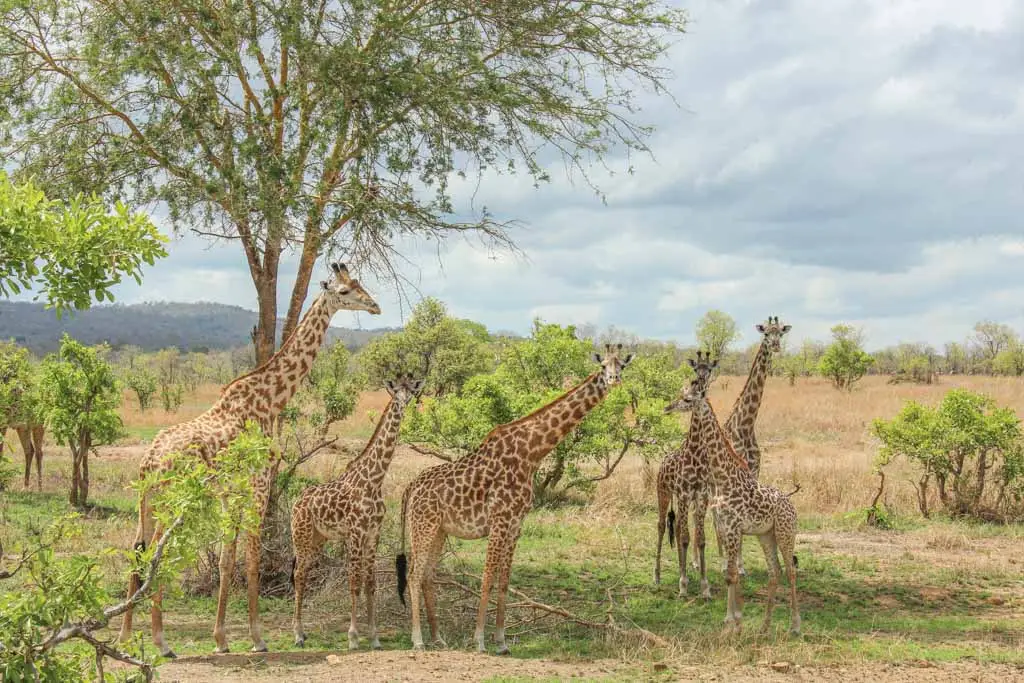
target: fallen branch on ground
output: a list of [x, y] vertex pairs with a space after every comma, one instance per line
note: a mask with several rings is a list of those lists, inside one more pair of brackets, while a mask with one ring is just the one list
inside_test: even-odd
[[[669, 647], [668, 641], [661, 637], [645, 629], [639, 627], [631, 628], [622, 628], [615, 622], [611, 612], [614, 605], [609, 591], [609, 605], [604, 622], [589, 620], [574, 614], [562, 608], [552, 606], [535, 600], [519, 590], [509, 587], [508, 592], [518, 598], [520, 602], [509, 605], [505, 608], [528, 608], [559, 616], [566, 620], [581, 626], [601, 630], [625, 637], [637, 636], [654, 645], [661, 647]], [[451, 585], [480, 599], [479, 592], [452, 579], [437, 581], [443, 585]], [[482, 577], [467, 573], [461, 573], [460, 576], [482, 582]]]

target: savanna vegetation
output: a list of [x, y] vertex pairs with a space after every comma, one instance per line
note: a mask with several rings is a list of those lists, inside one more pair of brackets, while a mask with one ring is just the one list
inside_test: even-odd
[[[517, 657], [569, 660], [578, 672], [625, 678], [673, 670], [709, 658], [723, 666], [816, 666], [854, 661], [1020, 663], [1021, 584], [1014, 547], [1021, 542], [1022, 494], [1020, 413], [1024, 410], [1024, 385], [1016, 377], [949, 375], [906, 384], [870, 374], [841, 389], [824, 369], [793, 379], [787, 370], [809, 345], [798, 344], [775, 363], [758, 426], [765, 457], [762, 479], [788, 491], [798, 482], [800, 586], [805, 636], [796, 640], [780, 632], [728, 642], [719, 639], [723, 587], [713, 546], [708, 550], [714, 596], [712, 604], [675, 597], [674, 581], [652, 586], [655, 515], [654, 479], [660, 460], [681, 442], [687, 425], [661, 411], [689, 376], [686, 347], [627, 338], [639, 355], [613, 393], [549, 457], [536, 477], [537, 505], [527, 518], [512, 574], [513, 623], [508, 631]], [[385, 483], [388, 510], [377, 563], [379, 616], [385, 648], [408, 648], [408, 615], [395, 596], [391, 563], [397, 544], [397, 505], [403, 487], [423, 468], [465, 453], [492, 427], [531, 411], [594, 370], [586, 359], [594, 341], [619, 332], [580, 330], [536, 321], [529, 338], [494, 337], [478, 324], [451, 318], [441, 302], [427, 299], [417, 307], [404, 330], [382, 335], [353, 354], [342, 344], [325, 347], [304, 387], [290, 405], [278, 440], [289, 453], [268, 525], [262, 575], [262, 605], [271, 652], [295, 651], [290, 639], [288, 511], [304, 485], [336, 476], [367, 440], [387, 398], [379, 383], [390, 373], [418, 372], [429, 379], [419, 406], [406, 414], [399, 453]], [[75, 448], [48, 442], [42, 495], [9, 485], [0, 508], [8, 568], [22, 548], [42, 547], [18, 574], [23, 586], [87, 575], [90, 604], [101, 611], [121, 601], [134, 522], [132, 482], [138, 459], [157, 429], [200, 413], [215, 398], [219, 384], [255, 363], [254, 354], [157, 352], [92, 348], [118, 380], [116, 443], [96, 448], [89, 464], [88, 502], [69, 520], [66, 498], [75, 481]], [[207, 652], [216, 580], [213, 547], [218, 522], [209, 522], [168, 569], [174, 589], [164, 603], [169, 636], [184, 656]], [[452, 540], [442, 563], [442, 631], [449, 645], [460, 648], [472, 639], [474, 594], [483, 560], [484, 544]], [[312, 595], [307, 601], [307, 651], [344, 648], [347, 619], [344, 560], [331, 546], [312, 576]], [[756, 544], [747, 544], [747, 611], [755, 611], [763, 592], [766, 570]], [[713, 384], [712, 403], [724, 415], [743, 384], [743, 377], [726, 372]], [[93, 372], [69, 339], [66, 351], [38, 364], [42, 376], [74, 358], [66, 372]], [[229, 625], [236, 638], [244, 637], [244, 598], [240, 595], [230, 605]], [[202, 679], [211, 672], [187, 656], [167, 670]], [[280, 671], [303, 678], [319, 660], [297, 655]], [[79, 567], [61, 564], [92, 545], [112, 548]], [[95, 638], [106, 637], [108, 620], [95, 622]], [[26, 354], [6, 346], [6, 356], [26, 362]], [[181, 401], [161, 401], [169, 386]], [[72, 615], [57, 611], [47, 618], [67, 621]], [[260, 457], [253, 443], [239, 453]], [[609, 619], [623, 631], [606, 633]], [[136, 627], [140, 646], [149, 635]]]

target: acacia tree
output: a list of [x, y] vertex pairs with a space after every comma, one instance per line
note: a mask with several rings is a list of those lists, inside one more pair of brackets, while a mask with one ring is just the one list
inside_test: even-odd
[[737, 340], [741, 336], [735, 321], [729, 314], [719, 310], [709, 310], [697, 323], [695, 334], [699, 345], [711, 353], [712, 358], [721, 359], [727, 350], [730, 344]]
[[75, 195], [66, 203], [48, 199], [40, 188], [31, 181], [14, 183], [0, 170], [0, 297], [20, 293], [22, 289], [33, 289], [60, 313], [67, 308], [88, 308], [93, 301], [115, 300], [109, 289], [120, 283], [125, 276], [141, 282], [142, 263], [152, 265], [156, 259], [167, 256], [164, 238], [145, 215], [131, 213], [122, 203], [115, 203], [112, 212], [98, 196]]
[[547, 179], [545, 150], [555, 150], [581, 172], [616, 144], [643, 150], [650, 131], [636, 120], [634, 102], [639, 88], [659, 90], [670, 73], [658, 65], [671, 40], [685, 29], [685, 13], [650, 0], [605, 3], [445, 2], [392, 3], [381, 0], [270, 0], [266, 2], [153, 2], [149, 0], [26, 0], [0, 8], [0, 87], [9, 111], [0, 150], [22, 170], [36, 172], [54, 192], [93, 190], [126, 196], [134, 204], [163, 201], [176, 228], [187, 225], [202, 235], [237, 240], [245, 254], [258, 299], [257, 362], [267, 359], [274, 349], [278, 278], [283, 251], [293, 248], [301, 254], [283, 330], [285, 339], [297, 324], [316, 258], [327, 248], [346, 247], [359, 260], [390, 273], [395, 239], [406, 234], [439, 239], [450, 233], [476, 233], [492, 245], [511, 246], [505, 227], [484, 211], [470, 221], [457, 220], [448, 184], [454, 174], [522, 170], [536, 182]]
[[825, 351], [819, 362], [819, 373], [829, 378], [837, 389], [852, 390], [855, 383], [863, 377], [874, 362], [874, 358], [863, 349], [863, 335], [861, 331], [848, 324], [837, 324], [831, 328], [833, 342]]

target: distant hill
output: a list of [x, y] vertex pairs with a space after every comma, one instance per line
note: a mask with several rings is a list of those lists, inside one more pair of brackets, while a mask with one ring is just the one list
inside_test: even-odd
[[[257, 313], [240, 307], [215, 303], [186, 303], [164, 302], [127, 305], [100, 305], [74, 313], [58, 320], [54, 312], [37, 303], [0, 301], [0, 340], [12, 339], [39, 355], [56, 350], [63, 332], [88, 345], [106, 341], [113, 346], [134, 345], [149, 351], [176, 346], [183, 351], [232, 348], [251, 343], [250, 333], [257, 320]], [[388, 328], [365, 330], [330, 327], [328, 333], [328, 342], [340, 340], [353, 350], [362, 346], [375, 337], [392, 330]], [[279, 336], [284, 322], [278, 320]]]

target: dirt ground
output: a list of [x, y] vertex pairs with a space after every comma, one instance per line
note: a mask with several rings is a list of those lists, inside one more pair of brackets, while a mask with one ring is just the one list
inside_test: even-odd
[[724, 669], [707, 666], [677, 666], [639, 662], [633, 664], [612, 660], [569, 662], [507, 658], [456, 651], [414, 653], [409, 651], [383, 651], [345, 654], [305, 653], [283, 653], [264, 657], [244, 654], [195, 657], [185, 657], [161, 667], [161, 680], [171, 683], [218, 683], [234, 681], [289, 683], [303, 681], [349, 681], [361, 683], [476, 681], [497, 677], [520, 679], [569, 680], [794, 681], [850, 683], [877, 681], [907, 683], [951, 683], [1024, 681], [1024, 669], [1011, 666], [965, 662], [936, 665], [897, 665], [877, 663], [804, 668], [784, 662], [765, 663], [761, 665]]

